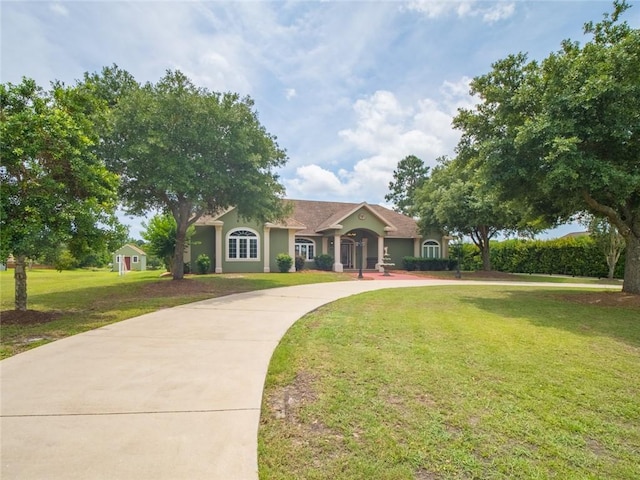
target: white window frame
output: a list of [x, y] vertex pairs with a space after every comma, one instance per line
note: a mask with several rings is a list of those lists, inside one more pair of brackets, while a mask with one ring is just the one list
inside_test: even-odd
[[117, 264], [121, 263], [121, 255], [116, 255], [116, 262]]
[[[442, 258], [441, 255], [441, 247], [438, 241], [432, 239], [428, 239], [423, 242], [421, 252], [423, 258], [427, 258], [438, 259]], [[437, 255], [429, 255], [429, 253], [433, 253], [434, 249]]]
[[[225, 243], [226, 247], [226, 260], [232, 262], [255, 262], [260, 261], [261, 257], [260, 252], [260, 236], [257, 231], [247, 227], [240, 227], [230, 230], [226, 235], [226, 239]], [[241, 243], [242, 240], [246, 241], [247, 257], [240, 257]], [[231, 256], [231, 241], [234, 240], [236, 244], [235, 249], [235, 256]], [[252, 252], [251, 244], [251, 240], [255, 240], [255, 257], [250, 256]], [[247, 232], [252, 235], [233, 235], [238, 232]]]
[[[301, 237], [300, 238], [296, 237], [295, 240], [295, 245], [294, 247], [295, 255], [303, 257], [307, 261], [313, 261], [315, 257], [316, 249], [316, 243], [312, 239]], [[305, 253], [303, 256], [300, 252], [304, 249]], [[311, 249], [307, 248], [311, 245]]]
[[137, 255], [133, 255], [135, 256], [132, 256], [132, 263], [137, 263], [135, 264], [139, 263], [139, 257]]

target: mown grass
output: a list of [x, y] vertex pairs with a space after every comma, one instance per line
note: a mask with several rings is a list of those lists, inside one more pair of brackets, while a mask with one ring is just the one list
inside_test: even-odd
[[274, 353], [266, 382], [259, 438], [259, 466], [261, 479], [545, 479], [640, 479], [640, 308], [606, 307], [583, 303], [584, 291], [492, 286], [458, 286], [378, 291], [338, 301], [304, 317], [293, 326]]
[[[588, 277], [578, 277], [559, 275], [529, 274], [523, 273], [511, 273], [491, 271], [490, 272], [478, 271], [462, 271], [460, 277], [464, 280], [493, 281], [500, 281], [546, 283], [565, 283], [569, 284], [573, 283], [590, 284], [598, 284], [621, 285], [623, 280], [617, 279], [612, 279]], [[424, 276], [432, 278], [455, 279], [456, 271], [430, 271], [428, 272], [409, 272], [417, 276]]]
[[[241, 292], [301, 284], [346, 280], [349, 276], [327, 272], [305, 271], [296, 273], [242, 274], [190, 276], [176, 283], [169, 278], [159, 278], [159, 271], [133, 272], [120, 276], [115, 272], [82, 270], [60, 272], [34, 269], [28, 272], [28, 309], [55, 312], [57, 317], [52, 321], [40, 324], [14, 325], [3, 323], [1, 331], [0, 358], [5, 358], [52, 341], [156, 310], [205, 299]], [[4, 311], [14, 309], [14, 288], [13, 271], [0, 272], [0, 310]]]

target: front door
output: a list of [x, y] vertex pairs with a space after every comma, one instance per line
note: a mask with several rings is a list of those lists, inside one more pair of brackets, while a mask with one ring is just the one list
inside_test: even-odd
[[354, 244], [351, 242], [341, 242], [341, 262], [344, 268], [353, 269], [354, 267]]
[[131, 269], [131, 257], [127, 256], [125, 256], [124, 259], [125, 267], [127, 271], [130, 271]]

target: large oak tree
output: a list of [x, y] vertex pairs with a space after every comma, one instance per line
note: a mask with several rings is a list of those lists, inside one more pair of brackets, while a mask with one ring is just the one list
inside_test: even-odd
[[[286, 154], [260, 123], [252, 99], [232, 93], [218, 93], [197, 87], [180, 71], [169, 71], [156, 84], [132, 85], [130, 81], [114, 101], [112, 130], [104, 146], [110, 167], [120, 175], [121, 184], [120, 195], [130, 213], [145, 213], [156, 209], [171, 214], [176, 220], [176, 251], [172, 273], [174, 279], [183, 279], [184, 269], [182, 256], [185, 246], [187, 229], [205, 213], [217, 212], [235, 206], [240, 216], [264, 220], [273, 219], [282, 213], [281, 195], [285, 192], [273, 170], [286, 162]], [[114, 75], [113, 69], [100, 76], [88, 76], [87, 82], [104, 86], [112, 84], [107, 90], [113, 91], [118, 82], [98, 81], [102, 79], [119, 77], [130, 80], [129, 75]]]
[[576, 42], [564, 41], [561, 48], [540, 63], [528, 62], [525, 55], [513, 55], [494, 64], [492, 71], [473, 80], [472, 90], [482, 101], [472, 110], [461, 111], [454, 124], [464, 132], [458, 149], [461, 157], [478, 160], [475, 165], [485, 180], [500, 189], [503, 197], [514, 200], [557, 223], [583, 210], [605, 217], [616, 227], [627, 243], [623, 291], [640, 294], [640, 30], [631, 28], [619, 18], [629, 6], [624, 2], [615, 2], [613, 12], [597, 24], [587, 23], [584, 32], [592, 37], [582, 46]]

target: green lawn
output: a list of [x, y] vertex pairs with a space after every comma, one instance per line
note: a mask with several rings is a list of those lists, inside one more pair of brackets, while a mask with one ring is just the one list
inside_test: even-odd
[[259, 437], [259, 467], [261, 479], [528, 479], [640, 479], [640, 308], [592, 305], [582, 292], [566, 289], [483, 286], [457, 286], [372, 292], [336, 302], [307, 315], [292, 327], [274, 353], [266, 383]]
[[[55, 320], [42, 324], [14, 325], [3, 322], [1, 332], [0, 358], [4, 358], [48, 342], [156, 310], [214, 297], [247, 291], [309, 283], [346, 280], [351, 278], [346, 275], [324, 272], [307, 271], [296, 273], [282, 273], [190, 276], [176, 283], [169, 278], [159, 278], [159, 271], [130, 272], [121, 277], [116, 272], [82, 270], [58, 272], [54, 270], [28, 270], [28, 308], [40, 311], [56, 313]], [[14, 288], [13, 271], [0, 272], [0, 310], [4, 311], [14, 309]]]

